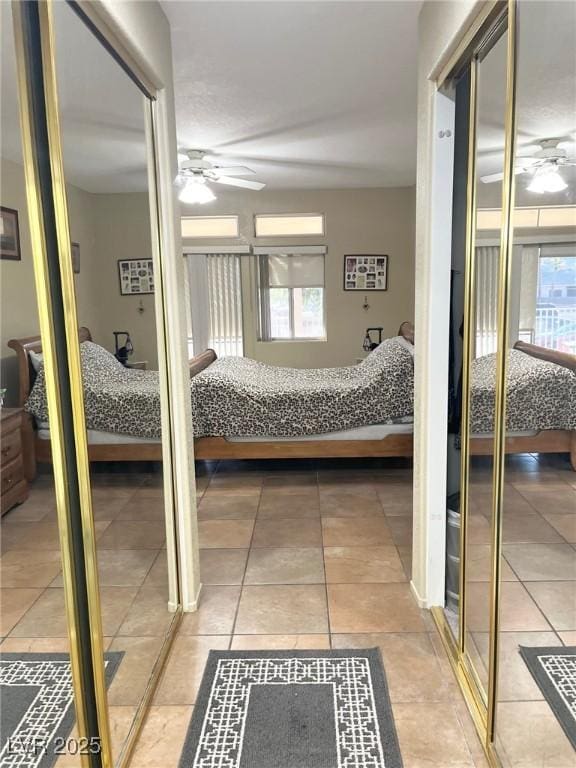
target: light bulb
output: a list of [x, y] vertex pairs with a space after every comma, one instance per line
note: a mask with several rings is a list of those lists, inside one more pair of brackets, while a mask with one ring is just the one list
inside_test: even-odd
[[208, 202], [214, 201], [216, 197], [210, 188], [206, 184], [204, 179], [188, 179], [185, 184], [179, 195], [179, 200], [184, 203], [193, 204], [204, 204]]
[[547, 167], [545, 166], [536, 170], [531, 182], [527, 188], [528, 191], [541, 194], [548, 193], [560, 192], [566, 189], [568, 185], [561, 176], [556, 167]]

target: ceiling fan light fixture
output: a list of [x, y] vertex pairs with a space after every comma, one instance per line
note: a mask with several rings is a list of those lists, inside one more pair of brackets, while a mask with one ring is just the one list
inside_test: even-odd
[[216, 200], [216, 196], [207, 185], [204, 178], [189, 178], [186, 181], [179, 195], [180, 202], [191, 204], [204, 204]]
[[536, 170], [531, 182], [527, 188], [528, 191], [540, 194], [560, 192], [566, 189], [568, 185], [564, 180], [556, 167], [548, 167], [544, 166]]

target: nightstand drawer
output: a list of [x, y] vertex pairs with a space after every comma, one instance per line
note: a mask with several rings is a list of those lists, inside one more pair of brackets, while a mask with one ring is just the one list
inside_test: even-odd
[[20, 458], [17, 459], [2, 467], [1, 472], [1, 479], [0, 483], [1, 487], [1, 493], [4, 494], [9, 491], [24, 479], [23, 464]]
[[2, 435], [0, 442], [0, 465], [2, 468], [20, 455], [21, 451], [21, 433], [19, 428]]

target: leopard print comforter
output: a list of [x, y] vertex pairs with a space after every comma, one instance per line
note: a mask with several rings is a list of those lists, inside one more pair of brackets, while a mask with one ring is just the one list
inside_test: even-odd
[[[245, 358], [221, 358], [190, 381], [194, 432], [195, 436], [260, 436], [295, 437], [344, 430], [380, 422], [396, 421], [413, 413], [413, 363], [411, 354], [396, 341], [386, 340], [357, 366], [323, 369], [297, 369], [270, 366]], [[160, 405], [158, 372], [126, 369], [108, 351], [91, 342], [81, 344], [81, 353], [87, 428], [150, 438], [160, 437]], [[48, 414], [42, 365], [25, 408], [40, 421], [48, 421]]]
[[[507, 381], [507, 431], [576, 430], [576, 374], [566, 368], [534, 358], [518, 350], [509, 350]], [[493, 429], [495, 391], [496, 355], [492, 354], [476, 359], [472, 366], [471, 427], [472, 433], [491, 433]]]

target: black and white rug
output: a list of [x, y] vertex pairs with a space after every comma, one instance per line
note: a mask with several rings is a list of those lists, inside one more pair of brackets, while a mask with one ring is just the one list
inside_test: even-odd
[[403, 768], [381, 656], [378, 649], [362, 650], [296, 651], [211, 651], [208, 660], [180, 760], [180, 768]]
[[576, 647], [560, 647], [520, 647], [520, 653], [532, 675], [566, 734], [572, 745], [576, 750]]
[[[5, 768], [52, 768], [60, 755], [79, 750], [86, 750], [90, 746], [71, 742], [68, 738], [75, 721], [71, 672], [68, 653], [1, 653], [0, 658], [0, 767]], [[106, 679], [109, 685], [125, 652], [107, 652], [105, 656]]]

